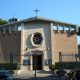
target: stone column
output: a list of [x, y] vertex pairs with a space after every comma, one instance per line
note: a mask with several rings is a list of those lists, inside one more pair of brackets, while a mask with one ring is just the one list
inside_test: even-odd
[[43, 70], [49, 70], [49, 67], [45, 65], [45, 61], [48, 60], [47, 55], [47, 51], [45, 49], [43, 52], [44, 55], [43, 60]]
[[[24, 42], [25, 44], [24, 39], [24, 30], [25, 29], [21, 30], [21, 55], [24, 55]], [[24, 56], [21, 56], [21, 64], [23, 64], [23, 62]], [[21, 65], [21, 71], [23, 69], [23, 65]], [[24, 25], [23, 24], [23, 26], [24, 26]]]
[[11, 26], [9, 26], [9, 34], [11, 34]]
[[20, 25], [22, 31], [24, 28], [24, 23], [21, 23], [21, 27]]
[[78, 32], [78, 26], [76, 26], [76, 32]]
[[63, 32], [65, 32], [65, 26], [63, 24]]
[[[53, 51], [54, 47], [53, 43], [54, 45], [53, 40], [53, 35], [54, 35], [52, 27], [53, 25], [54, 27], [53, 23], [49, 23], [51, 24], [51, 47], [52, 59], [52, 64], [54, 64], [54, 56], [53, 58], [54, 54], [54, 49]], [[57, 25], [57, 29], [58, 31], [58, 27]]]
[[71, 26], [69, 26], [69, 31], [71, 34]]
[[17, 33], [18, 28], [16, 24], [15, 25], [15, 33]]
[[57, 26], [57, 30], [59, 33], [59, 23]]
[[31, 54], [30, 64], [31, 62], [31, 70], [33, 70], [33, 60], [32, 62], [33, 58]]
[[3, 34], [5, 34], [5, 27], [3, 27]]

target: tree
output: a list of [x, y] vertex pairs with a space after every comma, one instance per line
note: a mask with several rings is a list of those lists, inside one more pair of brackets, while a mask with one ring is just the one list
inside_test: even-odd
[[7, 24], [8, 22], [6, 20], [0, 19], [0, 25]]

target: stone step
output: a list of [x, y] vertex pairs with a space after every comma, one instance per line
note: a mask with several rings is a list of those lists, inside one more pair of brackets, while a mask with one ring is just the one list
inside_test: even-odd
[[[44, 77], [48, 76], [53, 75], [53, 72], [49, 71], [47, 71], [39, 70], [41, 71], [37, 70], [36, 72], [36, 76], [39, 77]], [[24, 76], [22, 75], [27, 76], [35, 76], [35, 71], [22, 71], [18, 74], [20, 75]]]

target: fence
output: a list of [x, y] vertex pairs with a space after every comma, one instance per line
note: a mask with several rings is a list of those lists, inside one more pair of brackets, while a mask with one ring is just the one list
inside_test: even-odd
[[58, 62], [55, 64], [57, 68], [70, 69], [79, 68], [80, 70], [80, 54], [62, 54], [60, 51], [59, 54], [59, 62]]
[[64, 54], [60, 52], [59, 53], [59, 62], [80, 62], [80, 54], [70, 54], [72, 53], [68, 54]]

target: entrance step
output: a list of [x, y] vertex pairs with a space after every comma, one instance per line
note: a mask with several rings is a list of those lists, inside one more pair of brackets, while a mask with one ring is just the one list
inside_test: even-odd
[[28, 71], [24, 70], [26, 71], [21, 71], [17, 74], [22, 75], [32, 74], [32, 71]]
[[[41, 70], [36, 70], [36, 76], [39, 77], [44, 77], [49, 76], [55, 74], [51, 71], [47, 71]], [[30, 76], [34, 77], [35, 75], [35, 71], [21, 71], [21, 73], [17, 75], [22, 76]]]

